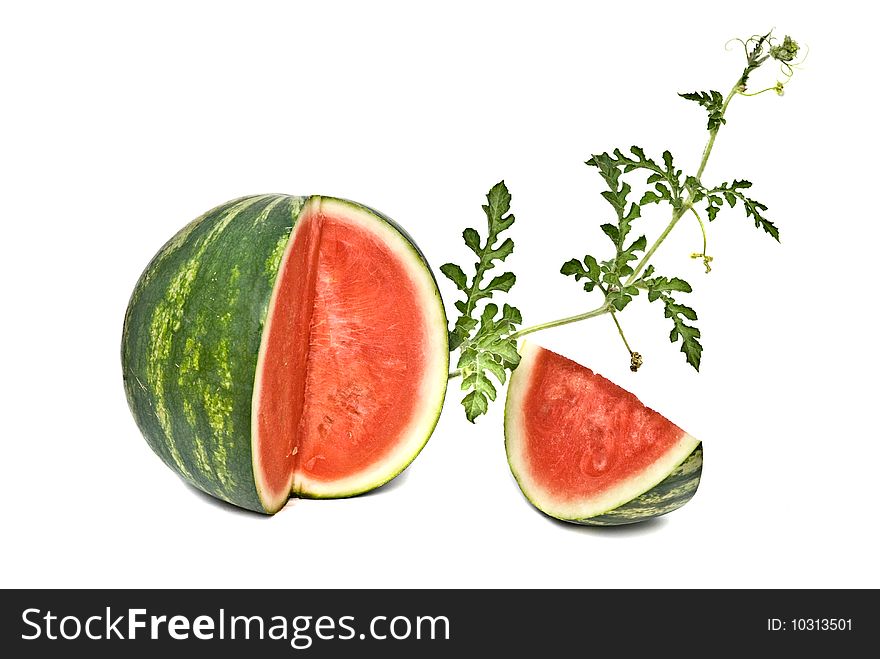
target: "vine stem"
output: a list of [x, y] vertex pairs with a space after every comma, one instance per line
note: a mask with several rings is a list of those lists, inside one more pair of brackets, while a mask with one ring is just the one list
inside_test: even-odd
[[705, 256], [707, 251], [707, 235], [706, 231], [705, 226], [698, 212], [691, 206], [690, 210], [698, 221], [701, 231], [702, 235], [703, 245], [702, 256]]
[[624, 287], [632, 285], [646, 266], [653, 255], [667, 237], [686, 211], [692, 206], [692, 202], [689, 197], [679, 208], [673, 210], [672, 218], [664, 230], [647, 251], [639, 262], [630, 276], [625, 282]]
[[[688, 190], [688, 197], [682, 201], [680, 207], [674, 208], [670, 221], [662, 232], [642, 257], [623, 286], [625, 287], [633, 285], [656, 251], [665, 240], [684, 214], [693, 208], [693, 194]], [[539, 331], [572, 323], [609, 313], [612, 309], [607, 301], [602, 305], [591, 311], [521, 329], [507, 337], [514, 339]], [[711, 131], [703, 151], [700, 163], [695, 178], [700, 181], [712, 152], [721, 123], [720, 121], [718, 126]], [[723, 102], [721, 110], [721, 117], [723, 118], [731, 101], [742, 89], [742, 83], [738, 80], [728, 93]]]
[[611, 308], [608, 302], [588, 312], [524, 328], [508, 336], [511, 339], [516, 339], [531, 333], [551, 328], [584, 320], [602, 315], [609, 312]]
[[706, 273], [712, 272], [710, 264], [713, 259], [707, 252], [707, 234], [705, 225], [697, 210], [691, 205], [690, 211], [696, 219], [699, 225], [701, 232], [703, 245], [701, 253], [692, 253], [690, 258], [702, 258]]
[[[701, 178], [707, 164], [710, 155], [713, 148], [716, 137], [721, 125], [721, 120], [718, 125], [714, 130], [710, 131], [710, 136], [704, 149], [699, 168], [696, 175], [696, 179], [701, 182]], [[721, 118], [722, 120], [733, 97], [742, 90], [742, 84], [739, 79], [727, 95], [724, 100], [721, 110]]]
[[627, 350], [631, 356], [634, 354], [625, 336], [620, 323], [615, 313], [611, 310], [611, 316], [617, 328], [619, 334]]
[[[688, 198], [684, 200], [679, 208], [673, 209], [672, 217], [668, 225], [643, 256], [626, 282], [626, 286], [632, 285], [645, 267], [650, 259], [684, 214], [693, 208], [693, 195], [689, 191]], [[718, 126], [712, 130], [703, 151], [699, 167], [695, 177], [699, 183], [706, 167], [722, 122], [719, 121]], [[721, 111], [721, 117], [723, 118], [733, 97], [741, 90], [741, 84], [738, 80], [725, 97]]]

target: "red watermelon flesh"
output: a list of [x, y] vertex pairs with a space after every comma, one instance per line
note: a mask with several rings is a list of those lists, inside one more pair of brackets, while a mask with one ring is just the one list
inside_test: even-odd
[[[608, 513], [644, 494], [662, 482], [698, 449], [700, 442], [663, 416], [643, 405], [636, 396], [574, 361], [527, 342], [521, 349], [523, 359], [511, 379], [505, 418], [508, 457], [513, 472], [525, 494], [539, 509], [561, 519], [584, 520]], [[675, 497], [692, 496], [696, 483], [684, 478], [678, 480], [653, 503], [668, 504]]]
[[445, 339], [437, 330], [445, 326], [440, 305], [423, 303], [435, 295], [435, 285], [426, 267], [413, 267], [413, 247], [394, 228], [325, 198], [304, 208], [286, 249], [267, 316], [254, 395], [254, 459], [257, 488], [270, 509], [293, 494], [304, 497], [338, 497], [362, 492], [390, 479], [411, 460], [429, 436], [436, 415], [424, 413], [424, 401], [442, 399], [446, 368]]

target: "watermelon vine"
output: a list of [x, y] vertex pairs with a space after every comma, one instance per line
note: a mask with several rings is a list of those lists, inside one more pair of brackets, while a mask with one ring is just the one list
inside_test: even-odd
[[[618, 317], [642, 291], [650, 302], [659, 302], [665, 317], [671, 322], [670, 341], [679, 344], [688, 364], [699, 371], [703, 349], [696, 310], [678, 300], [693, 289], [683, 278], [659, 275], [649, 261], [683, 217], [694, 216], [702, 232], [702, 251], [691, 253], [691, 258], [700, 259], [707, 273], [711, 270], [712, 257], [708, 254], [706, 225], [697, 206], [701, 206], [709, 223], [714, 221], [725, 204], [732, 208], [741, 203], [747, 218], [776, 241], [780, 240], [778, 227], [764, 215], [767, 206], [746, 194], [753, 184], [744, 178], [710, 185], [703, 182], [703, 175], [732, 100], [739, 96], [747, 97], [773, 91], [781, 96], [797, 65], [798, 45], [789, 35], [779, 41], [770, 33], [740, 40], [747, 63], [726, 96], [715, 90], [682, 93], [678, 95], [700, 105], [708, 113], [707, 129], [709, 134], [697, 171], [691, 176], [676, 168], [672, 153], [665, 150], [658, 159], [648, 156], [640, 146], [594, 154], [585, 163], [598, 171], [607, 188], [601, 194], [614, 210], [614, 219], [600, 227], [612, 244], [614, 253], [602, 261], [590, 254], [564, 262], [560, 273], [580, 282], [585, 292], [603, 296], [600, 305], [586, 312], [520, 329], [522, 318], [519, 310], [505, 303], [501, 308], [491, 300], [496, 293], [508, 293], [516, 282], [515, 274], [507, 271], [484, 284], [485, 275], [514, 251], [513, 239], [499, 237], [515, 222], [510, 210], [511, 194], [502, 180], [489, 191], [484, 209], [489, 224], [485, 241], [476, 229], [466, 228], [462, 238], [478, 259], [471, 279], [458, 264], [446, 263], [440, 269], [465, 296], [454, 304], [459, 314], [449, 332], [450, 351], [459, 351], [457, 367], [449, 377], [462, 377], [461, 389], [466, 392], [462, 402], [469, 421], [487, 412], [489, 404], [498, 394], [493, 379], [502, 385], [519, 362], [516, 342], [520, 337], [546, 329], [610, 314], [629, 354], [631, 370], [637, 371], [643, 361], [642, 355], [631, 349]], [[643, 208], [653, 204], [668, 204], [671, 214], [667, 225], [650, 246], [646, 235], [633, 236], [633, 226], [641, 217]], [[747, 88], [751, 75], [769, 60], [780, 64], [782, 79], [770, 87], [752, 92]], [[633, 186], [627, 181], [635, 174], [641, 174], [649, 188], [637, 201], [632, 196]]]

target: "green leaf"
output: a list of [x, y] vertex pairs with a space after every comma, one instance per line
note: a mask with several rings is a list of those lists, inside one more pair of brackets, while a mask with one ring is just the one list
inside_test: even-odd
[[649, 277], [644, 276], [639, 280], [639, 285], [647, 289], [649, 302], [662, 301], [664, 308], [664, 316], [673, 321], [673, 328], [670, 334], [670, 341], [674, 343], [680, 339], [682, 343], [681, 350], [685, 355], [687, 362], [699, 371], [702, 347], [699, 341], [700, 335], [699, 329], [686, 323], [686, 320], [697, 321], [697, 314], [692, 308], [678, 302], [671, 296], [670, 292], [690, 293], [693, 289], [687, 282], [677, 277], [669, 278], [663, 276]]
[[745, 205], [747, 217], [752, 217], [757, 228], [761, 228], [778, 242], [780, 241], [779, 231], [775, 224], [763, 216], [763, 211], [767, 210], [767, 206], [757, 201], [743, 196], [742, 199]]
[[516, 219], [510, 212], [511, 195], [502, 180], [491, 188], [487, 196], [487, 203], [482, 206], [487, 222], [487, 233], [484, 241], [476, 229], [468, 227], [461, 233], [466, 246], [478, 256], [473, 276], [469, 279], [461, 267], [453, 262], [441, 266], [441, 272], [455, 284], [458, 290], [464, 293], [464, 299], [455, 301], [454, 305], [460, 314], [449, 331], [449, 350], [455, 350], [469, 341], [478, 324], [474, 315], [480, 302], [496, 294], [509, 292], [517, 279], [511, 271], [497, 275], [484, 284], [487, 274], [500, 262], [504, 261], [514, 251], [514, 241], [509, 238], [502, 239], [500, 234], [510, 228]]
[[654, 203], [658, 203], [662, 201], [672, 201], [672, 197], [668, 187], [661, 183], [656, 183], [655, 188], [656, 192], [649, 190], [645, 192], [640, 201], [640, 205], [644, 205]]
[[702, 92], [680, 93], [679, 96], [685, 99], [694, 101], [706, 109], [709, 116], [707, 128], [710, 131], [715, 131], [727, 121], [723, 116], [723, 110], [724, 98], [720, 92], [712, 90], [708, 92]]
[[665, 315], [669, 318], [672, 318], [678, 315], [684, 316], [686, 318], [693, 321], [697, 321], [697, 314], [693, 309], [685, 305], [677, 303], [669, 297], [666, 303]]
[[644, 234], [632, 242], [628, 247], [620, 250], [614, 260], [610, 269], [610, 274], [614, 276], [609, 279], [609, 283], [620, 286], [621, 278], [630, 276], [633, 272], [633, 268], [628, 265], [630, 261], [637, 261], [639, 258], [638, 252], [643, 252], [647, 246], [647, 241]]
[[626, 293], [619, 292], [617, 293], [609, 294], [608, 298], [611, 302], [611, 303], [617, 311], [622, 311], [629, 303], [632, 299], [632, 296], [626, 294]]
[[463, 238], [466, 245], [480, 257], [482, 249], [480, 245], [480, 238], [479, 233], [474, 229], [468, 228], [463, 231]]
[[516, 346], [516, 340], [509, 337], [522, 321], [521, 311], [505, 303], [500, 310], [495, 303], [487, 303], [480, 315], [476, 331], [461, 351], [457, 365], [462, 377], [461, 389], [468, 392], [462, 401], [468, 420], [472, 422], [488, 410], [488, 402], [496, 400], [497, 390], [492, 378], [501, 384], [505, 383], [507, 370], [512, 370], [518, 365], [520, 358]]
[[498, 341], [492, 345], [493, 354], [502, 360], [502, 364], [508, 365], [515, 367], [520, 362], [520, 356], [513, 341]]
[[600, 226], [601, 230], [608, 236], [615, 245], [618, 243], [619, 237], [619, 231], [617, 227], [611, 224], [607, 223]]
[[[600, 227], [615, 245], [616, 250], [619, 254], [635, 220], [641, 217], [641, 204], [652, 200], [648, 194], [638, 203], [630, 203], [628, 197], [632, 190], [631, 186], [621, 178], [621, 174], [639, 168], [648, 170], [665, 180], [666, 171], [645, 156], [644, 151], [639, 147], [635, 146], [630, 149], [635, 159], [625, 155], [617, 148], [612, 155], [605, 153], [594, 155], [586, 164], [596, 167], [609, 189], [600, 193], [613, 208], [617, 217], [616, 224], [606, 223]], [[669, 157], [668, 162], [671, 166], [671, 155], [667, 153], [663, 155]], [[667, 194], [673, 198], [666, 187]]]
[[514, 244], [510, 238], [507, 238], [500, 246], [488, 251], [487, 256], [492, 261], [503, 261], [513, 252]]
[[[641, 217], [641, 206], [666, 201], [676, 209], [682, 206], [683, 173], [675, 168], [672, 153], [667, 150], [662, 153], [660, 163], [648, 157], [640, 146], [631, 146], [628, 154], [619, 149], [594, 155], [585, 163], [589, 166], [596, 167], [608, 188], [601, 193], [615, 211], [616, 223], [603, 223], [600, 228], [615, 245], [615, 257], [599, 263], [592, 257], [586, 257], [583, 263], [574, 259], [563, 264], [562, 274], [584, 280], [583, 289], [589, 293], [597, 287], [602, 291], [609, 305], [619, 311], [623, 310], [639, 292], [639, 287], [627, 284], [638, 266], [630, 264], [638, 261], [647, 248], [647, 241], [644, 235], [627, 244], [627, 240], [632, 230], [633, 223]], [[647, 180], [655, 189], [646, 191], [638, 203], [632, 202], [627, 198], [632, 191], [630, 184], [623, 179], [624, 175], [638, 170], [648, 172]]]
[[672, 156], [669, 151], [664, 152], [662, 165], [647, 156], [641, 147], [633, 146], [629, 150], [632, 155], [627, 155], [620, 149], [615, 149], [612, 155], [606, 153], [595, 155], [586, 162], [587, 165], [597, 167], [608, 185], [610, 194], [603, 193], [604, 197], [610, 201], [609, 197], [613, 198], [616, 211], [623, 208], [621, 194], [625, 191], [624, 198], [631, 190], [628, 184], [620, 182], [620, 175], [638, 170], [649, 172], [647, 180], [648, 184], [663, 184], [659, 186], [655, 185], [656, 192], [644, 195], [636, 207], [649, 203], [656, 203], [661, 200], [669, 201], [674, 207], [680, 206], [683, 187], [681, 181], [682, 171], [674, 169]]
[[726, 200], [731, 209], [736, 206], [737, 200], [742, 201], [747, 217], [752, 219], [756, 227], [763, 230], [778, 242], [780, 240], [779, 231], [775, 224], [765, 217], [763, 213], [769, 208], [764, 204], [745, 195], [743, 191], [753, 187], [750, 181], [738, 179], [729, 183], [725, 182], [711, 189], [703, 188], [707, 203], [707, 214], [710, 221], [714, 220]]
[[572, 259], [564, 264], [561, 269], [562, 274], [568, 276], [573, 276], [577, 282], [585, 278], [584, 289], [588, 292], [592, 291], [597, 284], [601, 281], [601, 276], [602, 272], [595, 258], [587, 254], [584, 258], [583, 264], [576, 259]]
[[450, 345], [450, 351], [455, 350], [465, 339], [478, 324], [477, 320], [467, 316], [462, 315], [457, 319], [453, 329], [450, 333], [449, 341]]
[[482, 292], [487, 293], [498, 291], [507, 292], [510, 290], [515, 283], [516, 279], [515, 274], [508, 272], [495, 277], [482, 289]]
[[644, 251], [647, 246], [647, 242], [646, 238], [643, 234], [631, 244], [625, 251], [631, 253], [637, 251]]
[[689, 283], [677, 277], [669, 278], [659, 276], [652, 278], [647, 278], [643, 277], [641, 281], [650, 292], [654, 292], [661, 293], [671, 291], [676, 291], [688, 293], [692, 292], [692, 288]]
[[491, 380], [486, 376], [484, 371], [475, 372], [463, 378], [461, 385], [461, 389], [466, 391], [471, 389], [480, 394], [484, 395], [490, 400], [494, 401], [497, 396], [497, 391]]
[[561, 274], [568, 276], [574, 276], [578, 281], [582, 278], [588, 276], [588, 272], [578, 259], [572, 259], [563, 264], [561, 270]]
[[699, 341], [700, 335], [699, 329], [676, 321], [675, 326], [670, 335], [670, 341], [674, 343], [680, 337], [682, 342], [681, 351], [685, 354], [686, 360], [695, 370], [699, 371], [702, 351], [702, 346]]
[[[666, 202], [679, 211], [683, 206], [683, 193], [686, 188], [690, 203], [708, 197], [710, 220], [716, 213], [724, 198], [709, 194], [694, 176], [684, 177], [682, 171], [675, 168], [674, 159], [670, 151], [663, 151], [659, 162], [646, 156], [643, 148], [632, 146], [629, 155], [617, 148], [613, 152], [594, 155], [586, 164], [596, 167], [609, 188], [601, 194], [615, 210], [618, 222], [602, 224], [601, 229], [614, 242], [616, 254], [613, 258], [599, 263], [592, 257], [585, 257], [583, 262], [573, 259], [562, 266], [562, 273], [585, 281], [584, 288], [589, 291], [598, 286], [605, 295], [607, 303], [616, 311], [623, 311], [643, 288], [647, 291], [650, 302], [663, 301], [666, 316], [672, 320], [675, 340], [682, 340], [682, 349], [689, 363], [698, 369], [702, 347], [699, 343], [699, 330], [687, 323], [696, 320], [696, 311], [672, 299], [672, 292], [689, 293], [692, 287], [682, 279], [655, 276], [653, 267], [649, 265], [635, 282], [628, 281], [636, 270], [632, 263], [639, 260], [647, 248], [647, 238], [643, 235], [626, 244], [633, 222], [641, 216], [641, 205]], [[629, 183], [623, 180], [623, 175], [638, 170], [648, 172], [647, 183], [654, 187], [644, 193], [638, 203], [631, 203], [627, 200], [631, 190]], [[719, 94], [711, 93], [695, 94], [683, 95], [700, 103], [717, 104], [719, 111], [723, 101]]]
[[467, 278], [460, 266], [450, 263], [446, 263], [440, 267], [440, 271], [455, 284], [458, 290], [465, 291], [467, 288]]
[[505, 383], [507, 374], [504, 364], [491, 359], [488, 359], [481, 362], [486, 371], [490, 372], [501, 384]]
[[597, 281], [600, 273], [600, 268], [596, 260], [593, 256], [589, 255], [585, 255], [584, 260], [584, 264], [586, 268], [590, 278]]
[[474, 423], [476, 418], [488, 411], [488, 402], [485, 395], [475, 390], [465, 396], [462, 401], [468, 421]]
[[770, 46], [771, 31], [764, 35], [759, 37], [752, 37], [743, 43], [746, 44], [752, 43], [752, 49], [747, 51], [747, 63], [738, 82], [742, 92], [746, 90], [749, 76], [766, 61], [771, 57], [771, 54], [765, 51], [765, 46]]
[[509, 211], [512, 197], [508, 190], [504, 181], [501, 181], [492, 187], [487, 195], [488, 204], [482, 207], [487, 216], [490, 228], [490, 235], [496, 235], [500, 232], [510, 227], [514, 221], [513, 215], [506, 215]]

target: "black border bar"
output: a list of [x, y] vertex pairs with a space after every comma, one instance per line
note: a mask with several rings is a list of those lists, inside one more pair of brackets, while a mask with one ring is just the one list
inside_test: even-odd
[[[191, 657], [194, 651], [244, 651], [260, 657], [329, 657], [369, 655], [388, 657], [445, 657], [461, 651], [483, 650], [540, 656], [575, 649], [581, 654], [618, 649], [621, 657], [637, 652], [732, 652], [757, 649], [820, 652], [858, 651], [880, 635], [880, 611], [875, 590], [509, 590], [0, 590], [0, 647], [6, 656], [67, 656], [72, 651], [86, 651], [90, 657], [118, 657], [120, 652], [135, 649], [162, 653], [162, 657]], [[167, 622], [176, 615], [176, 637], [172, 638]], [[89, 631], [100, 640], [86, 638], [85, 624], [92, 617]], [[135, 618], [134, 639], [127, 638], [131, 618]], [[150, 635], [153, 618], [158, 619], [155, 640]], [[230, 623], [238, 632], [230, 639]], [[61, 631], [76, 639], [61, 639]], [[63, 630], [58, 623], [70, 616]]]

